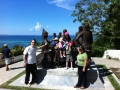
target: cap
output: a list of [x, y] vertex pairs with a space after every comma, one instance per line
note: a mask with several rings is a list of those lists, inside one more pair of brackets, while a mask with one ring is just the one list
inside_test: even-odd
[[7, 46], [7, 44], [4, 44], [4, 46]]
[[52, 39], [55, 41], [59, 41], [59, 39], [57, 38]]
[[70, 33], [66, 32], [65, 31], [65, 35], [68, 35]]

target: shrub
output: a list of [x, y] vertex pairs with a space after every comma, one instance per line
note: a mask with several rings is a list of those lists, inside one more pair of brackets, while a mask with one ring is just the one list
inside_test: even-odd
[[24, 50], [25, 49], [21, 46], [17, 45], [15, 45], [12, 49], [11, 51], [14, 56], [22, 55]]

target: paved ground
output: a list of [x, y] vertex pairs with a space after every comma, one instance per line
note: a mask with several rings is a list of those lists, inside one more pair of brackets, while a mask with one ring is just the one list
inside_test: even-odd
[[120, 68], [120, 61], [113, 60], [109, 59], [105, 59], [96, 57], [92, 57], [92, 58], [96, 64], [98, 64], [107, 65], [108, 67], [119, 68]]
[[[0, 70], [0, 85], [1, 85], [7, 81], [20, 73], [25, 70], [23, 66], [23, 61], [22, 61], [9, 65], [10, 69], [10, 71], [5, 71], [5, 67], [1, 67]], [[107, 59], [93, 57], [92, 59], [93, 59], [96, 64], [103, 64], [108, 66], [109, 67], [120, 68], [120, 61], [110, 60], [105, 60]], [[0, 89], [0, 90], [4, 90], [5, 89]]]

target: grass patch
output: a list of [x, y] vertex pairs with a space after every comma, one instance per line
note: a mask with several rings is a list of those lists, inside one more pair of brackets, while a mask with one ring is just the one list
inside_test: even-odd
[[120, 90], [120, 86], [112, 75], [113, 74], [109, 74], [111, 73], [107, 68], [105, 65], [98, 65], [96, 66], [101, 66], [103, 68], [105, 75], [106, 75], [113, 86], [115, 90]]
[[8, 85], [20, 77], [25, 74], [25, 71], [22, 72], [11, 79], [0, 86], [0, 88], [10, 89], [15, 90], [42, 90], [44, 89], [36, 88], [26, 87], [14, 86], [12, 86]]

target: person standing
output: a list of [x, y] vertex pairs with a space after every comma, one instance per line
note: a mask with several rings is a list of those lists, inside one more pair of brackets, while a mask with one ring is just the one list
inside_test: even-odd
[[86, 88], [87, 80], [86, 73], [87, 75], [87, 69], [88, 57], [87, 53], [86, 53], [84, 48], [85, 47], [81, 46], [77, 48], [79, 54], [77, 56], [77, 60], [76, 64], [78, 65], [78, 81], [76, 85], [73, 87], [76, 88], [80, 87], [81, 89], [85, 89]]
[[74, 42], [69, 42], [69, 43], [66, 48], [66, 71], [68, 68], [68, 63], [70, 60], [71, 69], [73, 70], [74, 69], [73, 66], [73, 59], [72, 55], [73, 45], [72, 47], [73, 43]]
[[[23, 57], [24, 65], [26, 70], [25, 83], [28, 87], [33, 84], [37, 84], [37, 79], [36, 81], [37, 77], [37, 73], [36, 60], [36, 51], [41, 48], [45, 46], [46, 46], [46, 44], [39, 47], [37, 47], [35, 46], [36, 42], [36, 40], [34, 39], [31, 40], [31, 45], [26, 47], [23, 53], [24, 54]], [[30, 83], [29, 84], [30, 72], [32, 75], [32, 79]]]
[[3, 57], [5, 61], [6, 67], [6, 71], [10, 70], [9, 69], [8, 65], [10, 64], [10, 53], [12, 56], [12, 53], [8, 47], [8, 45], [6, 44], [4, 44], [4, 48], [2, 50]]

